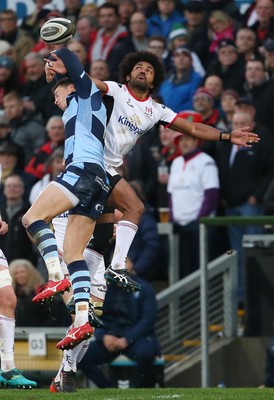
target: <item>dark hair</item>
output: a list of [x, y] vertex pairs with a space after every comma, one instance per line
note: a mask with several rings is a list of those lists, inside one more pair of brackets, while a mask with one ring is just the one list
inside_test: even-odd
[[105, 2], [107, 3], [103, 3], [98, 9], [98, 12], [100, 12], [100, 10], [105, 9], [112, 9], [115, 13], [116, 16], [119, 16], [119, 10], [117, 5], [116, 4]]
[[154, 90], [161, 84], [164, 79], [165, 75], [165, 71], [163, 63], [161, 62], [155, 54], [149, 51], [140, 51], [136, 52], [127, 54], [119, 66], [119, 74], [121, 83], [126, 83], [126, 78], [132, 71], [135, 65], [140, 62], [148, 62], [153, 66], [155, 74], [153, 85], [154, 85], [153, 90]]
[[56, 89], [60, 86], [62, 86], [66, 87], [70, 85], [71, 83], [72, 85], [72, 80], [70, 78], [66, 77], [63, 78], [58, 81], [57, 82], [52, 88], [52, 93], [54, 93]]

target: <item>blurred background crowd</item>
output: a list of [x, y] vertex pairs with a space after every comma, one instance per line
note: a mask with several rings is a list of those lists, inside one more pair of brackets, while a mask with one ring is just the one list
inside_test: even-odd
[[[231, 0], [115, 0], [104, 2], [82, 4], [81, 0], [64, 0], [64, 8], [58, 9], [55, 0], [33, 0], [35, 4], [33, 12], [21, 19], [13, 9], [0, 10], [0, 161], [2, 168], [0, 195], [0, 212], [9, 225], [9, 233], [0, 238], [0, 246], [9, 262], [20, 261], [14, 264], [12, 270], [18, 296], [22, 295], [30, 299], [37, 286], [47, 279], [42, 262], [21, 225], [22, 216], [46, 184], [62, 170], [62, 147], [64, 139], [64, 129], [60, 110], [55, 106], [50, 84], [45, 81], [44, 59], [49, 53], [39, 36], [40, 27], [50, 18], [64, 16], [76, 24], [76, 35], [67, 45], [79, 58], [85, 69], [91, 76], [103, 80], [119, 80], [119, 63], [128, 52], [143, 50], [154, 52], [165, 65], [166, 76], [157, 93], [152, 94], [155, 101], [163, 103], [189, 120], [206, 124], [229, 132], [235, 128], [247, 126], [260, 136], [260, 142], [249, 148], [242, 148], [231, 144], [210, 142], [204, 143], [178, 134], [159, 125], [141, 137], [134, 148], [126, 157], [120, 171], [146, 205], [146, 211], [142, 219], [138, 233], [129, 254], [128, 261], [139, 277], [154, 281], [167, 281], [168, 247], [157, 232], [157, 222], [161, 222], [162, 211], [168, 210], [167, 218], [180, 238], [180, 279], [199, 268], [199, 217], [211, 215], [240, 215], [251, 216], [273, 213], [274, 144], [274, 2], [270, 0], [238, 2]], [[244, 296], [242, 237], [244, 233], [262, 233], [264, 228], [259, 226], [216, 228], [210, 232], [209, 254], [211, 260], [231, 248], [238, 251], [239, 305], [243, 304]], [[33, 286], [25, 286], [23, 276], [33, 275]]]

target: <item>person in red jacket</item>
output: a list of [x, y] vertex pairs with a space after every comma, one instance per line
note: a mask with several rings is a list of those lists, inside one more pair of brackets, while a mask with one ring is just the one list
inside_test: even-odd
[[39, 179], [43, 178], [46, 174], [51, 172], [50, 166], [47, 162], [49, 158], [55, 149], [60, 146], [64, 144], [64, 125], [61, 116], [54, 116], [49, 119], [46, 127], [49, 140], [45, 144], [40, 147], [35, 155], [31, 159], [25, 168], [25, 172], [33, 175]]

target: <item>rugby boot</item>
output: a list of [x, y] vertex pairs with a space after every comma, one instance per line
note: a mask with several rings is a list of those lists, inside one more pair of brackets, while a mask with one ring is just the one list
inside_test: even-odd
[[106, 270], [104, 276], [108, 284], [113, 283], [120, 287], [124, 288], [129, 291], [131, 290], [134, 291], [138, 291], [142, 290], [141, 286], [129, 276], [126, 269], [120, 269], [114, 270], [110, 265]]
[[37, 387], [37, 383], [26, 378], [22, 375], [22, 371], [19, 370], [15, 368], [11, 370], [6, 372], [1, 371], [1, 378], [4, 378], [6, 382], [5, 381], [5, 386], [8, 387], [30, 389]]
[[46, 284], [41, 287], [39, 293], [31, 300], [34, 302], [43, 302], [49, 300], [51, 300], [54, 296], [58, 294], [62, 294], [66, 291], [69, 291], [71, 286], [71, 282], [66, 278], [61, 279], [63, 280], [55, 281], [49, 280]]
[[57, 343], [56, 348], [61, 350], [65, 350], [72, 349], [77, 346], [80, 342], [89, 338], [93, 335], [94, 329], [90, 326], [89, 322], [87, 322], [83, 325], [70, 329], [64, 339]]

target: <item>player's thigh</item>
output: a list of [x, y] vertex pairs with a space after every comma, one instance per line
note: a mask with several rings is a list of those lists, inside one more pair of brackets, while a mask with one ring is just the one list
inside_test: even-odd
[[94, 229], [95, 225], [95, 220], [83, 215], [69, 214], [64, 240], [64, 259], [66, 263], [68, 263], [78, 259], [83, 259], [83, 253], [86, 246], [89, 241]]
[[128, 183], [125, 179], [120, 179], [112, 190], [109, 196], [107, 203], [108, 206], [116, 208], [123, 213], [130, 210], [138, 210], [139, 208], [143, 209], [143, 204], [135, 192]]
[[71, 201], [67, 195], [63, 192], [61, 188], [52, 183], [50, 183], [38, 197], [25, 215], [23, 220], [27, 219], [30, 223], [39, 219], [44, 220], [48, 222], [52, 220], [54, 217], [71, 208], [73, 205]]

